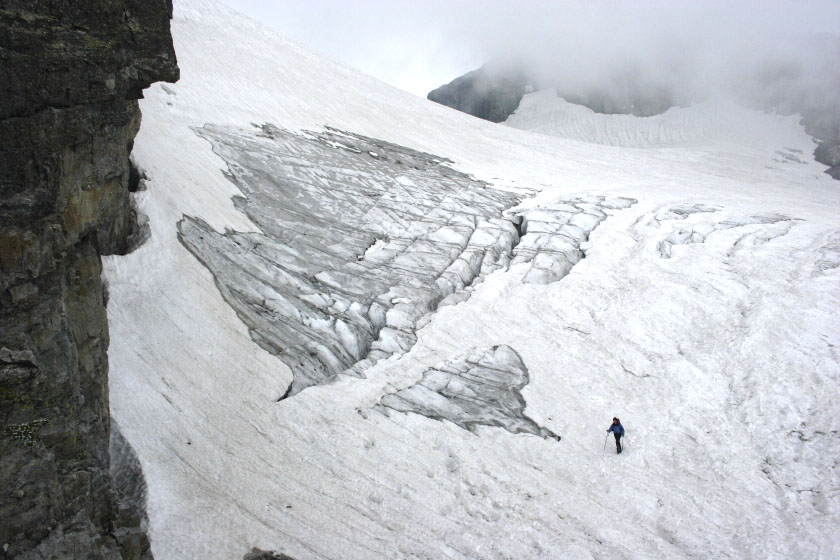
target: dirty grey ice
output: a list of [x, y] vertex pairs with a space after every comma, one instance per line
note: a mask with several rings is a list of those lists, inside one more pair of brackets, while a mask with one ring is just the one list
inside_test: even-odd
[[416, 340], [415, 332], [437, 307], [466, 300], [472, 287], [490, 272], [519, 263], [529, 264], [524, 281], [546, 284], [563, 278], [583, 256], [579, 246], [607, 215], [605, 211], [626, 208], [636, 201], [620, 198], [591, 197], [558, 202], [552, 206], [516, 212], [521, 196], [496, 189], [452, 168], [449, 160], [387, 142], [329, 128], [322, 132], [297, 134], [267, 124], [245, 129], [207, 125], [196, 131], [228, 165], [227, 176], [242, 193], [233, 203], [259, 227], [259, 232], [216, 231], [200, 218], [186, 216], [179, 224], [179, 237], [184, 246], [210, 270], [225, 301], [233, 307], [258, 345], [278, 356], [290, 367], [294, 377], [285, 397], [342, 373], [358, 376], [377, 360], [411, 349]]
[[387, 414], [389, 409], [401, 412], [410, 412], [441, 420], [447, 420], [467, 430], [473, 430], [480, 425], [501, 427], [514, 434], [522, 433], [560, 440], [560, 436], [541, 426], [525, 415], [526, 402], [521, 393], [530, 380], [528, 370], [517, 352], [506, 344], [494, 347], [474, 350], [467, 357], [455, 360], [425, 372], [421, 380], [409, 387], [383, 397], [378, 408]]

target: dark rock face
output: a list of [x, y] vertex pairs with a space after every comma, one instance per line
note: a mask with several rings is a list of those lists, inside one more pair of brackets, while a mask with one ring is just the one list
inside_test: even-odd
[[827, 172], [831, 177], [835, 179], [840, 180], [840, 166], [834, 166], [826, 170], [826, 174]]
[[662, 113], [674, 104], [671, 94], [665, 88], [648, 86], [636, 82], [631, 71], [615, 77], [615, 89], [607, 90], [595, 88], [582, 92], [566, 91], [562, 84], [545, 77], [537, 77], [537, 73], [502, 65], [486, 65], [428, 93], [428, 99], [480, 118], [494, 122], [504, 122], [517, 108], [523, 96], [531, 90], [553, 88], [567, 101], [585, 106], [598, 113], [611, 114], [632, 114], [636, 116], [649, 116]]
[[834, 140], [824, 141], [819, 144], [814, 153], [816, 161], [829, 166], [829, 169], [825, 171], [834, 178], [840, 180], [840, 133]]
[[528, 90], [529, 79], [522, 73], [517, 71], [494, 71], [485, 66], [455, 79], [451, 82], [428, 93], [428, 99], [477, 117], [494, 122], [502, 122], [516, 110], [523, 96]]
[[100, 255], [125, 252], [134, 227], [129, 197], [129, 152], [141, 118], [136, 100], [152, 81], [179, 78], [169, 27], [171, 0], [90, 0], [83, 2], [49, 2], [8, 0], [0, 9], [0, 404], [0, 477], [4, 485], [0, 497], [0, 547], [9, 558], [150, 558], [148, 539], [141, 527], [142, 513], [116, 492], [109, 472], [108, 333]]
[[284, 554], [279, 554], [273, 551], [264, 551], [254, 547], [251, 552], [246, 554], [243, 558], [243, 560], [294, 560], [293, 558]]
[[569, 102], [585, 106], [597, 113], [608, 114], [627, 114], [639, 117], [646, 117], [661, 114], [671, 107], [677, 105], [673, 101], [668, 91], [663, 89], [655, 89], [651, 91], [644, 91], [640, 89], [635, 89], [631, 86], [629, 92], [627, 84], [617, 89], [622, 93], [611, 92], [600, 89], [595, 89], [584, 94], [573, 95], [568, 92], [560, 95]]

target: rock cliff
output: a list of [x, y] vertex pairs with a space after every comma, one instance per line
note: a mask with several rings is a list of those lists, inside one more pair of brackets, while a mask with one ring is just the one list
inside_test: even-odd
[[429, 92], [427, 99], [491, 122], [503, 122], [515, 111], [525, 93], [530, 91], [530, 80], [522, 71], [505, 69], [501, 71], [485, 65]]
[[[34, 0], [6, 0], [0, 10], [0, 474], [3, 484], [0, 501], [0, 554], [5, 558], [151, 558], [135, 491], [122, 491], [114, 482], [109, 447], [108, 358], [107, 293], [102, 281], [100, 255], [127, 252], [134, 222], [130, 199], [130, 150], [141, 121], [137, 100], [154, 80], [177, 81], [178, 70], [170, 32], [171, 0], [88, 0], [84, 2], [50, 2]], [[139, 471], [135, 463], [112, 465], [134, 490]], [[133, 455], [117, 437], [118, 463]]]

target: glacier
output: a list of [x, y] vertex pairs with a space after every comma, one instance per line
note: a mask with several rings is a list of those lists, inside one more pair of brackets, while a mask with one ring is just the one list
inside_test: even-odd
[[561, 437], [538, 425], [524, 414], [525, 402], [520, 392], [529, 382], [528, 371], [517, 352], [508, 346], [501, 345], [487, 349], [476, 349], [463, 358], [426, 371], [418, 383], [394, 393], [387, 394], [381, 400], [379, 409], [387, 414], [389, 409], [401, 412], [412, 412], [431, 418], [449, 421], [465, 429], [474, 431], [478, 425], [502, 427], [513, 434], [525, 433], [560, 441]]
[[[133, 253], [103, 259], [109, 294], [111, 413], [145, 473], [152, 552], [160, 559], [241, 558], [255, 547], [303, 559], [443, 558], [833, 558], [839, 556], [840, 348], [839, 190], [811, 155], [814, 143], [795, 118], [763, 114], [717, 100], [647, 118], [596, 114], [543, 92], [530, 93], [504, 126], [487, 123], [392, 88], [293, 42], [212, 0], [176, 0], [172, 31], [183, 77], [177, 84], [152, 86], [141, 103], [144, 118], [132, 155], [147, 187], [133, 195], [150, 235]], [[628, 430], [626, 453], [604, 452], [604, 432], [615, 415]]]

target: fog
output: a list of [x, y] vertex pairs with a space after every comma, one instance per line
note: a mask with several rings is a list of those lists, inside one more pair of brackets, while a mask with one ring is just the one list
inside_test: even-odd
[[[477, 30], [488, 61], [524, 68], [539, 86], [554, 85], [567, 94], [584, 96], [589, 93], [628, 90], [653, 97], [667, 96], [674, 104], [686, 105], [714, 96], [733, 98], [743, 103], [788, 112], [840, 112], [838, 102], [840, 82], [840, 2], [649, 2], [537, 3], [515, 16], [513, 8], [490, 15], [498, 19]], [[515, 17], [516, 24], [504, 26]]]
[[840, 80], [840, 1], [757, 1], [750, 2], [724, 1], [539, 1], [521, 2], [494, 0], [357, 1], [293, 0], [225, 0], [228, 4], [329, 55], [392, 84], [423, 96], [430, 90], [488, 62], [497, 70], [511, 67], [524, 68], [539, 86], [556, 85], [569, 95], [626, 90], [659, 96], [681, 106], [713, 96], [734, 97], [743, 102], [786, 112], [839, 113]]

